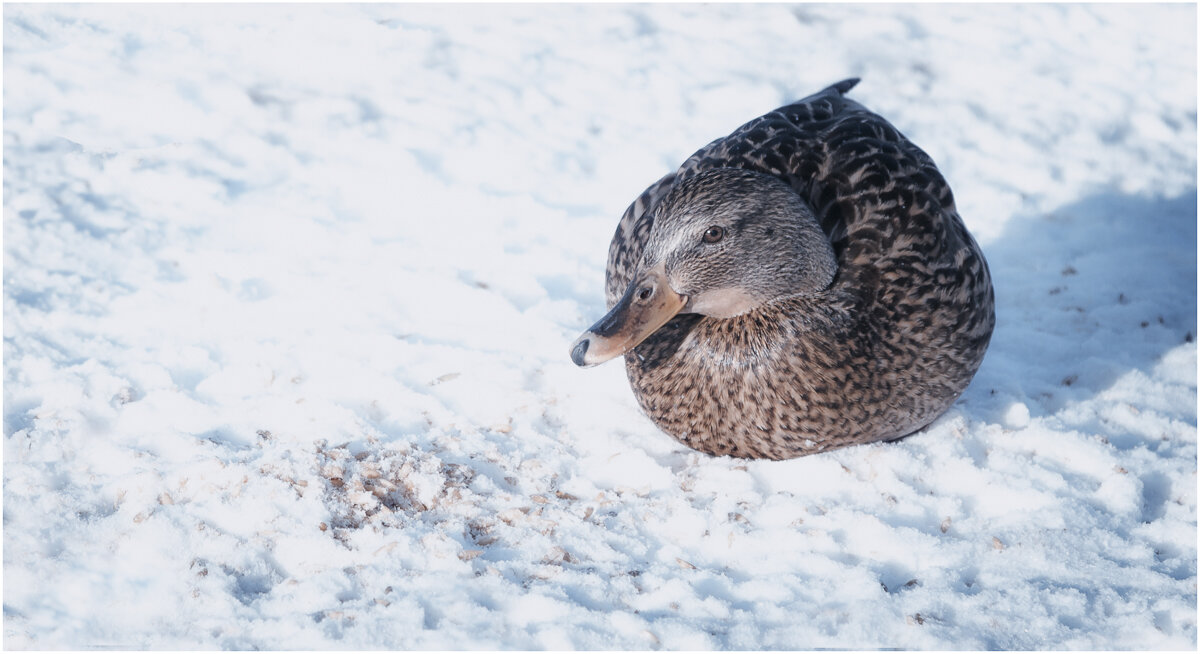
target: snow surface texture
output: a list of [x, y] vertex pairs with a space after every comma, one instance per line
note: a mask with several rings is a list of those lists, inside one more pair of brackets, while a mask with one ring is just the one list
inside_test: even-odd
[[[20, 6], [4, 6], [4, 645], [10, 648], [1192, 648], [1196, 647], [1196, 65], [1194, 6]], [[999, 324], [979, 376], [949, 413], [912, 438], [783, 462], [708, 458], [677, 445], [640, 414], [619, 362], [584, 371], [569, 362], [568, 343], [602, 313], [605, 255], [618, 216], [641, 190], [700, 146], [770, 109], [848, 76], [864, 77], [852, 95], [888, 118], [939, 162], [994, 270]]]

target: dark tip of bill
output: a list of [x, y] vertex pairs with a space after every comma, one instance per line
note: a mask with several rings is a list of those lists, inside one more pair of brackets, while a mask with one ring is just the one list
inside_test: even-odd
[[584, 358], [590, 343], [590, 339], [580, 339], [572, 349], [571, 356], [572, 361], [577, 365], [582, 367], [586, 365]]

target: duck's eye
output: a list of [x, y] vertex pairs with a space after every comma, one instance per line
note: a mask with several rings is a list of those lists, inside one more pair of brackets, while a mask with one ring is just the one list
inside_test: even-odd
[[718, 226], [713, 226], [704, 231], [703, 240], [706, 243], [716, 243], [723, 239], [725, 235], [725, 228]]

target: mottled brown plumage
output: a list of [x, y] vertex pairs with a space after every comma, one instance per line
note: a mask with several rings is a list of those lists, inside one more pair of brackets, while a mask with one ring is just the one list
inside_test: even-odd
[[[642, 299], [687, 302], [682, 311], [625, 353], [627, 372], [638, 402], [659, 427], [688, 446], [710, 454], [783, 459], [855, 444], [900, 438], [927, 425], [956, 401], [979, 367], [994, 325], [993, 292], [985, 259], [956, 212], [952, 192], [930, 158], [882, 118], [843, 96], [858, 80], [848, 80], [754, 120], [694, 153], [680, 168], [649, 187], [624, 213], [610, 246], [605, 290], [611, 313], [584, 337], [619, 328], [617, 317]], [[590, 342], [582, 337], [572, 354], [581, 365]], [[703, 315], [688, 312], [701, 303], [717, 307]], [[645, 276], [656, 265], [659, 277]]]

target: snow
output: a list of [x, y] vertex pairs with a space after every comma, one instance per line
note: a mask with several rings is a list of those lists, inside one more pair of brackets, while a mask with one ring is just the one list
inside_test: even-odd
[[[1189, 5], [570, 5], [4, 5], [4, 645], [9, 648], [777, 649], [902, 647], [927, 649], [1196, 648], [1196, 7]], [[995, 274], [998, 322], [990, 353], [962, 400], [925, 431], [897, 443], [862, 446], [785, 462], [709, 458], [679, 446], [640, 414], [619, 362], [583, 371], [569, 362], [568, 344], [602, 312], [605, 257], [616, 219], [635, 195], [702, 145], [770, 109], [851, 75], [864, 77], [852, 95], [889, 119], [939, 162]]]

